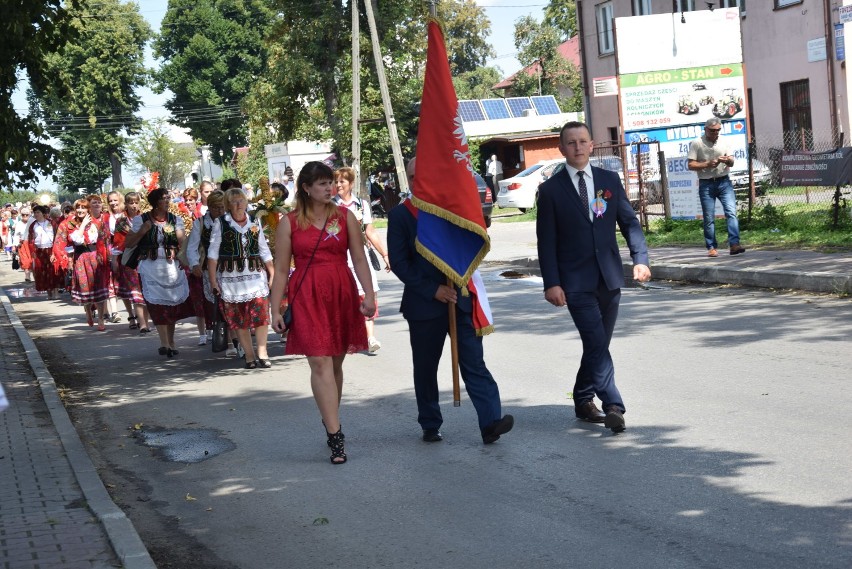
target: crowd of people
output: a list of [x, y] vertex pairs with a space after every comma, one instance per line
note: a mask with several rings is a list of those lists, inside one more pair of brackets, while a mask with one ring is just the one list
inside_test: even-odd
[[[372, 226], [371, 205], [354, 194], [355, 172], [348, 167], [335, 171], [323, 162], [308, 162], [297, 175], [293, 211], [279, 210], [263, 201], [255, 216], [250, 198], [238, 180], [225, 180], [217, 190], [208, 182], [186, 190], [176, 207], [167, 189], [151, 188], [148, 194], [111, 192], [104, 197], [94, 194], [61, 208], [32, 205], [13, 213], [11, 203], [0, 215], [0, 235], [7, 255], [19, 255], [26, 279], [34, 278], [36, 289], [55, 299], [60, 289], [69, 290], [72, 301], [84, 307], [88, 326], [104, 331], [107, 321], [117, 322], [117, 299], [122, 300], [131, 328], [145, 335], [152, 321], [160, 340], [159, 355], [172, 359], [180, 353], [175, 341], [175, 322], [195, 317], [201, 345], [206, 344], [217, 313], [223, 318], [235, 347], [225, 354], [241, 356], [247, 369], [271, 368], [267, 342], [269, 326], [286, 338], [285, 355], [305, 355], [310, 369], [310, 383], [335, 465], [347, 462], [340, 413], [346, 354], [380, 349], [373, 320], [378, 312], [376, 270], [392, 271], [404, 284], [400, 311], [408, 322], [418, 416], [424, 442], [442, 442], [437, 371], [449, 326], [456, 326], [460, 372], [476, 411], [483, 444], [491, 444], [513, 429], [514, 417], [502, 413], [499, 387], [484, 362], [482, 339], [474, 322], [474, 313], [483, 309], [475, 298], [453, 285], [419, 251], [416, 245], [419, 210], [410, 199], [388, 213], [388, 244], [384, 244]], [[560, 149], [567, 167], [542, 184], [536, 228], [545, 300], [556, 307], [567, 307], [584, 345], [573, 391], [577, 419], [603, 424], [615, 433], [624, 432], [626, 407], [616, 385], [609, 347], [616, 321], [624, 275], [614, 231], [618, 227], [626, 239], [634, 264], [633, 278], [641, 283], [651, 278], [645, 239], [624, 188], [615, 174], [590, 165], [589, 158], [594, 145], [587, 125], [569, 121], [560, 132]], [[406, 172], [414, 196], [416, 159], [411, 160]], [[277, 203], [284, 203], [290, 188], [273, 185]], [[438, 182], [429, 168], [421, 176], [429, 188]]]
[[[3, 207], [0, 229], [5, 252], [39, 292], [57, 300], [62, 291], [83, 308], [87, 324], [94, 331], [105, 331], [108, 323], [121, 323], [118, 307], [123, 305], [130, 330], [143, 336], [156, 329], [160, 356], [173, 359], [181, 352], [175, 340], [176, 322], [187, 318], [196, 320], [199, 346], [209, 343], [216, 318], [225, 321], [230, 344], [224, 356], [241, 358], [245, 369], [272, 368], [267, 345], [270, 324], [274, 324], [287, 353], [306, 355], [311, 369], [311, 381], [335, 464], [346, 462], [338, 411], [343, 382], [342, 363], [346, 354], [361, 351], [376, 352], [382, 347], [374, 332], [377, 282], [374, 269], [367, 262], [369, 247], [378, 251], [389, 271], [386, 248], [373, 228], [369, 203], [353, 195], [354, 171], [348, 167], [335, 171], [319, 161], [306, 164], [297, 181], [294, 208], [255, 215], [251, 194], [236, 178], [222, 181], [218, 190], [208, 181], [184, 191], [176, 202], [172, 191], [154, 186], [145, 192], [94, 194], [79, 198], [73, 203]], [[272, 190], [279, 203], [286, 203], [290, 189], [284, 184], [273, 184]], [[283, 325], [282, 314], [290, 306], [294, 317], [290, 326]], [[274, 240], [263, 221], [274, 214]], [[275, 257], [269, 242], [275, 242]]]

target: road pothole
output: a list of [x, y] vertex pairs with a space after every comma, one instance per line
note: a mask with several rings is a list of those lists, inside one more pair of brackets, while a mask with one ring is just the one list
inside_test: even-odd
[[157, 455], [164, 460], [172, 462], [187, 463], [197, 463], [213, 457], [236, 448], [235, 444], [226, 438], [218, 431], [214, 429], [180, 429], [147, 428], [137, 431], [136, 435], [143, 444], [157, 450]]

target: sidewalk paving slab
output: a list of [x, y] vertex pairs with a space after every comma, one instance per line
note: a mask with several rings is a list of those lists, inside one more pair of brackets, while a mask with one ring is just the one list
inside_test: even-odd
[[0, 439], [6, 439], [0, 450], [0, 479], [3, 483], [0, 493], [0, 569], [45, 568], [49, 567], [151, 569], [155, 566], [138, 534], [127, 517], [112, 501], [68, 416], [55, 385], [34, 343], [18, 318], [5, 292], [0, 288], [0, 343], [0, 377], [10, 402], [10, 408], [0, 415]]

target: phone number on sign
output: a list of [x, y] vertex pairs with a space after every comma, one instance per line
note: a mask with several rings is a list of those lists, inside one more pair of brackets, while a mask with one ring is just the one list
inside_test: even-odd
[[669, 124], [672, 122], [672, 119], [667, 117], [663, 117], [659, 118], [647, 119], [639, 120], [635, 120], [630, 122], [628, 128], [641, 127], [650, 127]]

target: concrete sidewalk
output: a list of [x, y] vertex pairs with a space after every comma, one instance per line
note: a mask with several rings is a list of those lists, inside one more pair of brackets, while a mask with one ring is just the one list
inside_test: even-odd
[[[4, 290], [0, 288], [0, 343], [0, 379], [10, 402], [10, 408], [0, 415], [0, 534], [0, 569], [54, 568], [100, 568], [151, 569], [155, 566], [131, 522], [112, 500], [106, 490], [66, 412], [55, 384], [29, 335], [18, 318]], [[3, 280], [8, 281], [10, 265], [5, 259], [2, 263]]]

